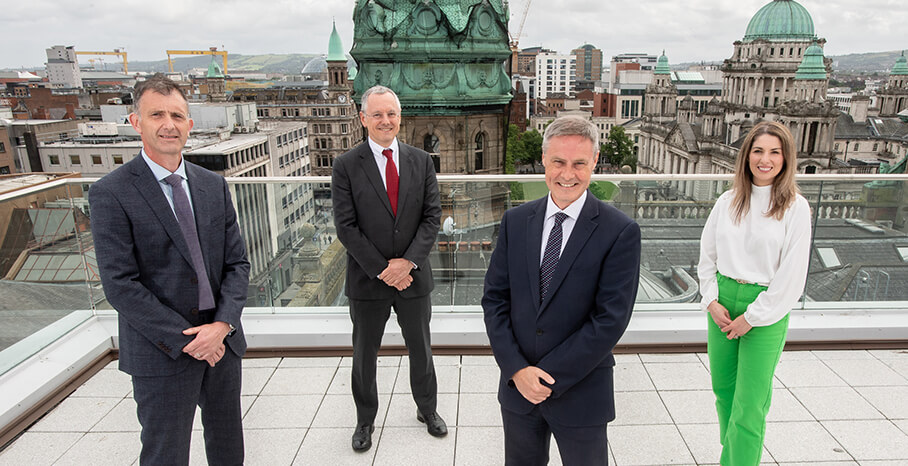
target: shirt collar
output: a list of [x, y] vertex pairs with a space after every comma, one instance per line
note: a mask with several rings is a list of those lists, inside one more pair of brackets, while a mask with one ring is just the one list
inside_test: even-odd
[[585, 190], [578, 199], [573, 202], [566, 208], [562, 210], [553, 201], [550, 192], [547, 196], [547, 203], [545, 217], [546, 220], [557, 213], [562, 212], [575, 221], [577, 220], [588, 195], [588, 191]]
[[[141, 150], [141, 155], [148, 166], [151, 170], [157, 180], [161, 182], [167, 177], [172, 174], [169, 170], [161, 166], [155, 162], [145, 153], [144, 149]], [[180, 164], [175, 172], [172, 172], [181, 176], [183, 180], [187, 180], [185, 165], [183, 159], [181, 158]]]
[[[381, 146], [370, 138], [367, 138], [370, 147], [373, 153], [377, 157], [383, 157], [382, 151], [387, 148]], [[393, 151], [393, 155], [399, 155], [399, 146], [397, 138], [395, 137], [391, 144], [389, 148]]]

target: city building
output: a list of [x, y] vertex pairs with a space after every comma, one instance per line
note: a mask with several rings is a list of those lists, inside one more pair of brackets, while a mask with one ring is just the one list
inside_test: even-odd
[[877, 95], [881, 101], [880, 106], [880, 116], [885, 117], [893, 117], [908, 109], [908, 61], [905, 56], [903, 51], [890, 72], [889, 78], [885, 87], [877, 91]]
[[47, 59], [46, 67], [47, 77], [52, 86], [56, 88], [73, 89], [80, 89], [83, 87], [77, 55], [73, 46], [65, 46], [57, 45], [50, 48], [46, 49]]
[[602, 50], [597, 48], [590, 44], [584, 44], [571, 52], [575, 59], [576, 71], [576, 91], [589, 90], [595, 88], [595, 83], [602, 80], [602, 75], [603, 57]]
[[503, 170], [507, 122], [507, 106], [511, 99], [511, 83], [504, 66], [511, 53], [508, 41], [508, 20], [506, 3], [501, 0], [470, 0], [461, 2], [435, 1], [382, 3], [374, 2], [358, 2], [354, 10], [354, 39], [351, 54], [356, 60], [359, 69], [354, 81], [356, 100], [370, 87], [379, 84], [393, 89], [401, 100], [403, 118], [398, 139], [431, 153], [438, 173], [499, 173]]
[[536, 79], [537, 99], [544, 101], [552, 94], [559, 94], [567, 96], [573, 96], [577, 80], [576, 73], [576, 57], [571, 54], [561, 54], [553, 52], [544, 52], [536, 55]]
[[311, 175], [330, 175], [334, 159], [363, 141], [363, 133], [356, 106], [353, 100], [350, 76], [355, 71], [347, 69], [347, 61], [339, 34], [334, 26], [329, 41], [329, 52], [325, 62], [324, 74], [328, 81], [313, 80], [275, 84], [266, 88], [239, 88], [234, 90], [231, 99], [237, 102], [256, 102], [258, 117], [264, 121], [277, 120], [299, 121], [308, 123], [309, 145], [313, 161]]
[[[796, 140], [799, 173], [833, 172], [853, 172], [857, 170], [835, 158], [834, 141], [839, 110], [826, 97], [831, 61], [823, 56], [825, 40], [816, 36], [812, 19], [805, 8], [794, 0], [775, 0], [761, 8], [752, 18], [747, 27], [743, 40], [735, 41], [733, 55], [722, 64], [723, 84], [720, 99], [713, 97], [706, 103], [682, 102], [681, 108], [672, 109], [666, 100], [679, 96], [677, 87], [664, 87], [664, 73], [654, 74], [647, 92], [658, 89], [658, 95], [651, 102], [659, 107], [644, 109], [638, 165], [638, 173], [731, 173], [741, 140], [755, 123], [761, 120], [779, 121], [790, 129]], [[673, 183], [678, 195], [699, 199], [710, 199], [725, 187], [718, 185], [683, 183]], [[664, 54], [658, 59], [657, 71], [669, 63]]]

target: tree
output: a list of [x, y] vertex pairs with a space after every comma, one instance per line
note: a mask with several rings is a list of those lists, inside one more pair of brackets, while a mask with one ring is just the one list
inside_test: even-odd
[[[515, 124], [510, 124], [508, 130], [507, 142], [506, 142], [505, 169], [505, 174], [512, 174], [516, 173], [515, 161], [523, 156], [524, 150], [523, 144], [519, 139], [519, 129]], [[511, 199], [520, 200], [524, 199], [523, 187], [521, 183], [517, 182], [510, 182]]]
[[600, 157], [604, 157], [605, 161], [611, 165], [619, 168], [624, 165], [630, 165], [632, 169], [636, 169], [636, 156], [634, 153], [633, 142], [625, 133], [624, 127], [616, 125], [612, 127], [607, 138], [600, 147]]
[[543, 136], [537, 130], [533, 129], [522, 134], [521, 141], [524, 147], [524, 157], [520, 163], [533, 164], [535, 172], [535, 163], [541, 162], [542, 156], [542, 148]]

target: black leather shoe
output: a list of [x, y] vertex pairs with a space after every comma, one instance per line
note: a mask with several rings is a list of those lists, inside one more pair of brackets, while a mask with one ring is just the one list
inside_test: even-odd
[[418, 411], [417, 414], [417, 420], [422, 423], [425, 423], [429, 434], [436, 437], [441, 437], [446, 436], [448, 432], [444, 420], [435, 412], [425, 415]]
[[352, 449], [356, 451], [366, 451], [372, 447], [371, 435], [374, 431], [374, 424], [362, 424], [358, 425], [352, 437]]

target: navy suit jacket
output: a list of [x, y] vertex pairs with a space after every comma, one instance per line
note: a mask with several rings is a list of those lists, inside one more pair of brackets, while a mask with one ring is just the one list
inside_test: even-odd
[[[135, 376], [154, 376], [173, 375], [185, 369], [192, 359], [181, 351], [195, 336], [182, 335], [182, 330], [205, 323], [199, 317], [197, 280], [189, 251], [175, 216], [158, 182], [143, 158], [139, 156], [92, 185], [89, 192], [92, 233], [102, 282], [106, 298], [119, 314], [119, 363], [121, 370]], [[215, 321], [227, 322], [236, 328], [236, 332], [224, 340], [228, 347], [240, 357], [245, 353], [246, 345], [240, 318], [246, 300], [250, 267], [227, 184], [223, 177], [184, 160], [202, 252], [216, 304]]]
[[441, 211], [438, 187], [433, 163], [428, 153], [399, 141], [399, 190], [397, 216], [393, 214], [387, 192], [367, 141], [335, 159], [332, 172], [332, 195], [335, 224], [338, 238], [346, 248], [348, 257], [347, 264], [346, 295], [352, 299], [367, 300], [392, 298], [398, 291], [376, 277], [387, 267], [389, 258], [406, 258], [418, 266], [411, 272], [413, 283], [399, 294], [406, 298], [422, 297], [430, 293], [434, 286], [428, 255], [434, 246], [440, 223]]
[[507, 211], [501, 222], [498, 241], [485, 278], [485, 290], [482, 303], [487, 331], [493, 352], [501, 371], [498, 398], [503, 408], [519, 413], [527, 413], [534, 407], [519, 392], [510, 379], [518, 370], [531, 365], [541, 368], [555, 379], [550, 397], [538, 405], [544, 415], [565, 426], [585, 426], [602, 425], [614, 419], [612, 368], [614, 364], [612, 350], [624, 332], [629, 322], [637, 291], [640, 257], [640, 230], [637, 224], [617, 209], [600, 201], [589, 192], [557, 265], [545, 300], [540, 303], [539, 275], [543, 228], [547, 199], [543, 198]]

